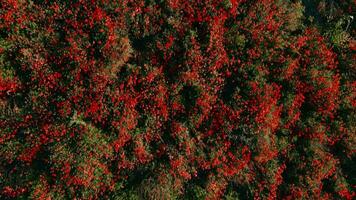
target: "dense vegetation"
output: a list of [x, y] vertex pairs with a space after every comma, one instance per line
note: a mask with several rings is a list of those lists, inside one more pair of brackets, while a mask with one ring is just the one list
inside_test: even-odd
[[0, 0], [0, 199], [146, 199], [150, 200], [193, 199], [354, 199], [356, 183], [355, 158], [356, 137], [355, 22], [356, 4], [353, 0], [98, 0]]

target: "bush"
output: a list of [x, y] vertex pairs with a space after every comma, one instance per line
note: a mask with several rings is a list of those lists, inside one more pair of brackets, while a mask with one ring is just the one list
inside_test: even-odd
[[[251, 199], [353, 199], [355, 195], [354, 186], [355, 106], [354, 23], [347, 18], [356, 10], [353, 1], [307, 1], [257, 0], [253, 1], [231, 0], [184, 1], [176, 0], [159, 1], [143, 0], [103, 1], [74, 1], [4, 0], [0, 5], [0, 199]], [[331, 17], [330, 8], [334, 10]]]

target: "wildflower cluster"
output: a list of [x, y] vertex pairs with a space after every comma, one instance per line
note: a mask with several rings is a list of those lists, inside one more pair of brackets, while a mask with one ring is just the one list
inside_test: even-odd
[[[1, 0], [0, 5], [0, 199], [248, 199], [355, 199], [355, 152], [356, 138], [355, 23], [350, 17], [356, 8], [355, 1], [350, 1], [249, 0], [54, 0]], [[326, 22], [336, 25], [329, 27]]]

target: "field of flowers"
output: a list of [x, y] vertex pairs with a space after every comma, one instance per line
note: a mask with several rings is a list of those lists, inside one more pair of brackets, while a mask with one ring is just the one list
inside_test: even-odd
[[356, 1], [352, 0], [93, 0], [0, 0], [0, 199], [38, 199], [42, 200], [73, 199], [155, 200], [282, 199], [340, 199], [351, 200], [356, 198], [356, 53]]

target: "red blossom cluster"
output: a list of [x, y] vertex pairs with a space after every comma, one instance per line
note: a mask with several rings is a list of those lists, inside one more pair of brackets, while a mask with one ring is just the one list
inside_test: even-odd
[[[319, 27], [327, 13], [322, 9], [330, 5], [320, 0], [317, 8], [306, 1], [292, 0], [283, 1], [275, 0], [169, 0], [163, 1], [145, 0], [75, 0], [71, 1], [3, 0], [0, 4], [0, 199], [282, 199], [355, 199], [355, 99], [355, 73], [354, 24], [350, 21], [342, 39], [327, 34], [327, 30]], [[355, 11], [356, 4], [350, 0], [337, 4], [338, 14], [331, 21]], [[312, 9], [319, 9], [316, 21], [306, 19]], [[345, 41], [350, 42], [350, 47], [339, 47]]]

